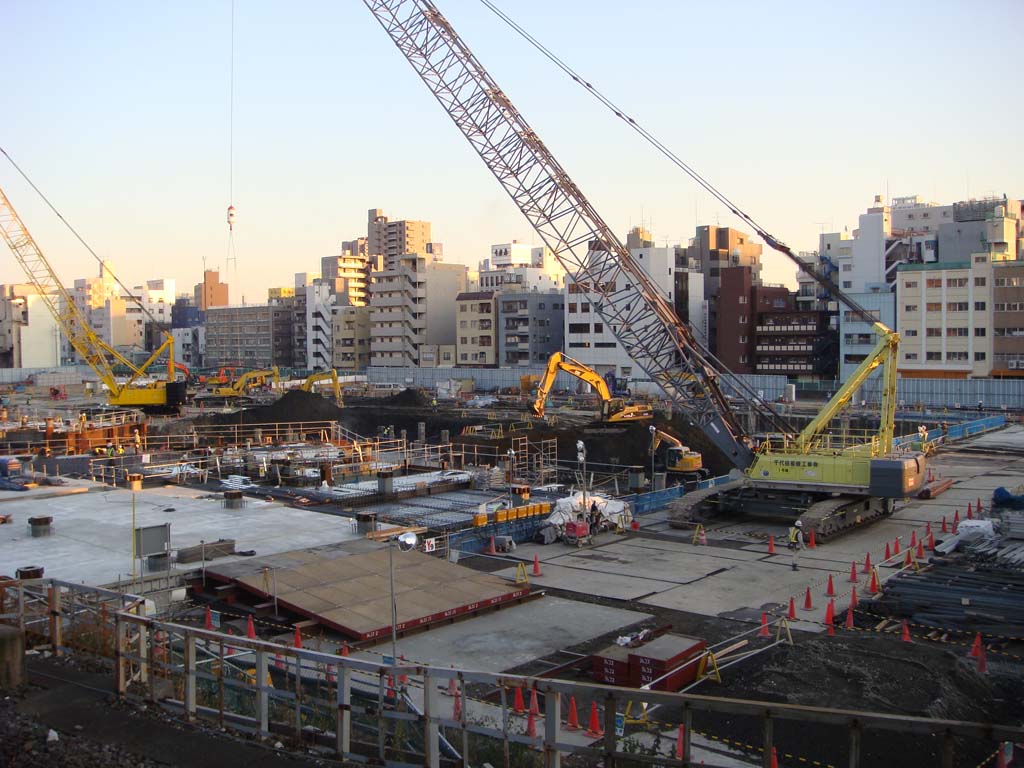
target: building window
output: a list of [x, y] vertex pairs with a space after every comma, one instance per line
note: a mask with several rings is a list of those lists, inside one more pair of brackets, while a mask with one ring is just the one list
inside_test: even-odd
[[576, 313], [577, 309], [577, 304], [574, 302], [570, 302], [568, 305], [568, 312], [571, 313]]
[[546, 306], [544, 302], [539, 302], [538, 304], [538, 308], [539, 310], [543, 310], [547, 307]]
[[908, 289], [915, 289], [918, 287], [918, 283], [915, 279], [915, 281], [905, 281], [904, 287]]
[[928, 278], [926, 281], [926, 288], [942, 288], [942, 278]]
[[974, 307], [975, 311], [986, 311], [986, 302], [982, 301], [974, 302]]
[[749, 298], [745, 295], [741, 295], [738, 299], [738, 303], [742, 305], [747, 303], [747, 298]]
[[939, 337], [943, 336], [941, 327], [930, 327], [926, 329], [926, 337]]
[[842, 264], [842, 271], [845, 272], [851, 272], [852, 270], [852, 264], [847, 263], [843, 263], [845, 264]]
[[742, 364], [746, 364], [748, 361], [748, 356], [745, 354], [741, 354], [739, 358], [739, 362]]
[[947, 352], [946, 357], [947, 361], [968, 361], [968, 352]]
[[946, 330], [946, 337], [965, 337], [969, 335], [969, 329], [965, 327], [948, 327]]
[[568, 327], [569, 333], [578, 334], [583, 334], [590, 333], [590, 323], [570, 323]]
[[852, 287], [852, 281], [843, 281], [841, 286], [845, 289], [851, 289]]
[[968, 281], [966, 277], [962, 278], [948, 278], [946, 282], [947, 287], [954, 288], [959, 288], [966, 287]]
[[746, 324], [747, 322], [747, 316], [745, 315], [739, 315], [738, 318], [738, 323], [741, 324]]
[[939, 312], [942, 310], [942, 306], [941, 302], [928, 302], [926, 305], [926, 311], [931, 312]]
[[917, 337], [919, 332], [915, 329], [907, 329], [904, 333], [905, 336], [910, 337]]
[[748, 341], [748, 337], [745, 335], [740, 335], [738, 341], [741, 344], [746, 344]]
[[974, 352], [974, 358], [975, 362], [981, 362], [986, 360], [986, 352]]
[[964, 312], [968, 311], [969, 307], [969, 302], [948, 302], [947, 305], [947, 311], [952, 312]]
[[977, 255], [975, 256], [974, 257], [974, 263], [985, 263], [987, 260], [987, 256], [983, 255]]
[[942, 361], [942, 352], [926, 352], [926, 360], [931, 361]]
[[584, 302], [580, 304], [580, 313], [586, 313], [591, 311], [590, 303]]
[[918, 305], [914, 304], [912, 305], [905, 305], [905, 312], [910, 313], [917, 312], [918, 310]]
[[982, 287], [986, 286], [986, 277], [974, 277], [974, 285], [977, 287]]
[[603, 333], [603, 324], [601, 323], [595, 323], [594, 326], [594, 333]]
[[904, 355], [905, 359], [906, 360], [911, 361], [915, 361], [919, 358], [917, 353], [907, 353]]

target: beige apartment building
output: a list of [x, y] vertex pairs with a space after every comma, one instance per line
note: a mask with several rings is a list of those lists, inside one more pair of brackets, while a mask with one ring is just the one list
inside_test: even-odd
[[334, 306], [332, 314], [332, 325], [333, 351], [332, 364], [341, 374], [350, 374], [364, 370], [370, 363], [370, 306], [347, 306]]
[[458, 365], [468, 367], [497, 367], [497, 306], [496, 295], [494, 291], [461, 292], [455, 299], [458, 337], [456, 348]]
[[367, 237], [365, 243], [367, 256], [379, 256], [383, 258], [383, 268], [388, 269], [394, 267], [398, 259], [407, 254], [429, 254], [436, 257], [442, 256], [438, 244], [431, 243], [431, 223], [425, 221], [403, 220], [393, 221], [388, 219], [381, 209], [369, 209], [368, 214]]

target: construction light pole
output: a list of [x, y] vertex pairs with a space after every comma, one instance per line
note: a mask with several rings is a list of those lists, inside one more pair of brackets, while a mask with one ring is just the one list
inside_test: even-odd
[[650, 451], [651, 455], [651, 489], [652, 493], [655, 489], [655, 442], [657, 431], [657, 429], [654, 425], [649, 426], [649, 431], [651, 435], [651, 447]]
[[514, 449], [509, 448], [507, 452], [508, 460], [508, 481], [509, 503], [509, 510], [514, 506], [513, 501], [513, 470], [515, 454]]
[[582, 505], [584, 513], [588, 515], [587, 502], [587, 484], [586, 461], [586, 449], [582, 440], [577, 440], [576, 444], [578, 464], [582, 467], [582, 479], [581, 483], [582, 491]]
[[402, 552], [407, 552], [415, 548], [418, 542], [416, 534], [408, 531], [388, 539], [388, 555], [389, 577], [391, 608], [391, 629], [392, 665], [397, 664], [397, 603], [395, 594], [394, 577], [393, 556], [394, 544], [397, 543], [399, 548]]

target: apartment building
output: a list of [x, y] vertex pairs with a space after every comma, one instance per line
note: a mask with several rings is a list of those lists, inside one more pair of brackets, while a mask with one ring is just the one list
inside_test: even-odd
[[175, 360], [186, 365], [189, 369], [203, 367], [205, 362], [206, 327], [202, 326], [191, 327], [173, 328], [171, 332], [174, 338], [174, 345]]
[[533, 247], [514, 240], [510, 243], [491, 245], [489, 258], [483, 260], [479, 263], [477, 283], [480, 290], [524, 291], [535, 290], [544, 291], [563, 288], [565, 279], [565, 270], [546, 246]]
[[560, 290], [550, 290], [545, 292], [537, 291], [512, 292], [506, 291], [496, 295], [498, 339], [497, 359], [500, 366], [535, 366], [545, 364], [551, 355], [563, 349], [565, 314], [565, 296]]
[[293, 316], [291, 306], [277, 304], [227, 307], [210, 307], [206, 313], [206, 366], [213, 367], [228, 365], [238, 365], [248, 368], [265, 368], [276, 365], [289, 367], [293, 358], [292, 341]]
[[365, 243], [366, 252], [369, 257], [380, 256], [383, 261], [381, 268], [390, 269], [396, 266], [398, 259], [407, 254], [417, 253], [430, 255], [436, 260], [441, 260], [443, 253], [442, 245], [431, 241], [431, 222], [408, 220], [390, 220], [381, 209], [370, 209], [368, 213], [367, 236]]
[[496, 295], [494, 291], [460, 292], [456, 297], [455, 302], [457, 313], [457, 341], [456, 348], [458, 365], [470, 367], [496, 367], [498, 351], [497, 336], [497, 318]]
[[48, 304], [31, 284], [9, 284], [0, 286], [0, 368], [45, 367], [61, 365], [61, 331], [49, 308]]
[[194, 285], [194, 303], [202, 312], [211, 307], [229, 306], [229, 285], [220, 281], [219, 271], [213, 270], [204, 270], [202, 282]]
[[371, 366], [418, 366], [420, 347], [425, 344], [446, 345], [456, 344], [456, 296], [466, 290], [467, 269], [464, 265], [439, 263], [429, 254], [405, 254], [394, 260], [390, 268], [385, 261], [382, 269], [371, 273], [370, 294], [370, 342]]
[[321, 279], [334, 283], [336, 295], [340, 298], [335, 303], [357, 306], [367, 306], [369, 297], [368, 288], [370, 280], [371, 266], [373, 261], [366, 252], [367, 248], [366, 239], [360, 238], [355, 241], [343, 242], [341, 255], [321, 258]]
[[830, 324], [830, 313], [824, 310], [804, 310], [796, 308], [796, 294], [791, 294], [787, 299], [783, 308], [774, 306], [757, 312], [757, 324], [754, 330], [755, 346], [756, 374], [777, 374], [809, 379], [834, 378], [837, 370], [838, 333]]
[[333, 347], [332, 366], [341, 373], [348, 374], [363, 371], [370, 363], [370, 306], [359, 306], [343, 305], [334, 307], [332, 313], [332, 341]]

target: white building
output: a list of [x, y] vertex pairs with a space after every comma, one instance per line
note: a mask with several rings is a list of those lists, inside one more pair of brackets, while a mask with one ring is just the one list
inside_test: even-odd
[[44, 299], [36, 291], [33, 285], [26, 284], [0, 285], [0, 367], [28, 368], [60, 366], [61, 358], [61, 336], [60, 329]]
[[473, 287], [480, 290], [547, 291], [553, 289], [562, 290], [565, 280], [565, 270], [546, 246], [533, 247], [514, 240], [510, 243], [491, 245], [490, 257], [479, 262], [477, 285]]

